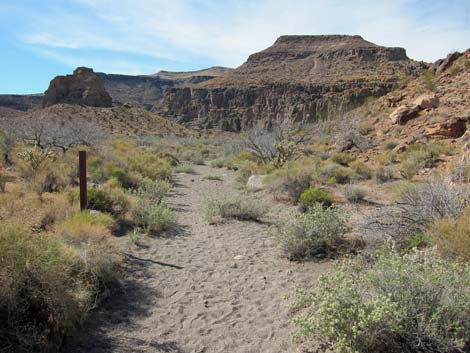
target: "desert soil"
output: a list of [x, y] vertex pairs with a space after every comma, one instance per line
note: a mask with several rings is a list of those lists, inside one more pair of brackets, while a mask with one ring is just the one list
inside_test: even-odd
[[[234, 173], [205, 166], [198, 166], [195, 175], [179, 174], [175, 177], [176, 185], [171, 193], [169, 201], [178, 214], [178, 227], [162, 237], [144, 238], [140, 246], [129, 246], [125, 263], [125, 276], [118, 288], [93, 311], [83, 331], [66, 351], [77, 353], [119, 352], [256, 353], [276, 353], [297, 352], [300, 348], [293, 344], [290, 305], [294, 288], [301, 286], [314, 285], [320, 274], [331, 268], [331, 263], [293, 263], [283, 258], [269, 233], [270, 223], [232, 221], [218, 225], [210, 225], [203, 221], [202, 206], [206, 198], [219, 196], [236, 191]], [[285, 208], [269, 199], [272, 207], [269, 219], [274, 221]], [[203, 175], [214, 174], [223, 176], [223, 181], [202, 180]]]

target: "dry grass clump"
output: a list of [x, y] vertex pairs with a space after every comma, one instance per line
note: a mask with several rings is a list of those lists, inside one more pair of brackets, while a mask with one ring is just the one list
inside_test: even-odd
[[321, 168], [320, 173], [323, 177], [327, 179], [328, 182], [336, 183], [341, 184], [346, 184], [350, 182], [354, 177], [354, 172], [350, 168], [340, 165], [336, 163], [328, 163]]
[[293, 319], [298, 328], [297, 338], [312, 337], [327, 343], [331, 348], [341, 353], [367, 352], [376, 353], [390, 353], [401, 352], [408, 353], [467, 352], [470, 342], [468, 334], [470, 330], [470, 298], [468, 294], [470, 286], [470, 266], [453, 263], [438, 257], [435, 253], [428, 251], [417, 252], [404, 256], [396, 252], [386, 250], [373, 255], [363, 256], [344, 260], [337, 268], [335, 272], [322, 275], [317, 289], [312, 291], [297, 290], [295, 308], [303, 311]]
[[463, 213], [457, 218], [448, 217], [437, 221], [434, 224], [431, 228], [431, 238], [434, 244], [436, 244], [440, 252], [447, 257], [460, 259], [466, 261], [470, 261], [470, 208], [468, 205]]
[[350, 163], [349, 166], [354, 172], [357, 178], [363, 180], [367, 180], [372, 178], [373, 171], [371, 167], [369, 165], [362, 161], [357, 160]]
[[340, 246], [340, 240], [349, 230], [347, 223], [347, 216], [343, 211], [338, 208], [333, 206], [326, 208], [320, 203], [310, 205], [306, 213], [295, 211], [291, 212], [287, 218], [279, 222], [275, 229], [275, 237], [279, 243], [285, 255], [291, 260], [301, 260], [318, 258], [322, 258], [336, 252]]
[[211, 199], [207, 200], [204, 207], [204, 219], [210, 224], [214, 224], [222, 222], [227, 219], [261, 221], [264, 216], [268, 213], [269, 209], [267, 205], [261, 200], [249, 194], [237, 194], [233, 195], [229, 195], [224, 197]]
[[385, 183], [391, 181], [393, 178], [393, 173], [394, 175], [393, 168], [380, 166], [381, 167], [376, 168], [374, 174], [374, 178], [377, 183]]
[[18, 352], [47, 351], [56, 351], [61, 344], [63, 337], [72, 333], [83, 320], [101, 291], [115, 279], [117, 258], [109, 253], [109, 246], [95, 241], [91, 235], [86, 242], [78, 242], [72, 245], [61, 239], [60, 235], [48, 234], [32, 234], [17, 224], [2, 221], [0, 225], [0, 279], [2, 283], [0, 294], [0, 349]]

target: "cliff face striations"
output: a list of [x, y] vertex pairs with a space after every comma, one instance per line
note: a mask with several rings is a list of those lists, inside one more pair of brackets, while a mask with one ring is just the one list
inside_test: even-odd
[[197, 84], [169, 88], [154, 109], [164, 116], [195, 128], [218, 128], [231, 131], [238, 131], [248, 128], [259, 120], [268, 125], [277, 119], [293, 119], [297, 121], [306, 121], [333, 116], [351, 109], [360, 104], [369, 96], [381, 96], [390, 91], [403, 75], [418, 76], [428, 65], [409, 60], [403, 48], [386, 48], [366, 41], [359, 36], [330, 35], [332, 36], [282, 36], [270, 47], [258, 53], [252, 54], [243, 65], [220, 76]]

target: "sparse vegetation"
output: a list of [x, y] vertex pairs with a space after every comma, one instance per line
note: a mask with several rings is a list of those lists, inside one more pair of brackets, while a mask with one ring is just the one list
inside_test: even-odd
[[214, 175], [211, 174], [203, 176], [202, 180], [206, 180], [219, 181], [223, 181], [223, 178], [221, 176], [217, 175]]

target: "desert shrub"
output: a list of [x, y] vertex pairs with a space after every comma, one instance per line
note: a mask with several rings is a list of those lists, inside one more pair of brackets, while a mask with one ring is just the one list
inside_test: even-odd
[[372, 170], [366, 163], [362, 161], [357, 160], [350, 163], [349, 166], [354, 172], [357, 177], [364, 180], [371, 179], [372, 175]]
[[326, 207], [331, 206], [333, 202], [333, 198], [331, 194], [327, 191], [319, 188], [315, 186], [312, 186], [307, 189], [301, 194], [299, 199], [299, 203], [304, 210], [306, 210], [315, 205], [319, 203]]
[[291, 212], [287, 218], [278, 223], [275, 229], [275, 237], [279, 243], [285, 255], [291, 260], [299, 260], [327, 256], [335, 251], [342, 236], [349, 231], [346, 214], [338, 208], [333, 206], [326, 208], [319, 203], [310, 206], [307, 212], [303, 213], [296, 211]]
[[427, 71], [423, 73], [420, 77], [420, 80], [424, 87], [429, 90], [431, 91], [435, 91], [436, 89], [436, 76], [433, 70], [427, 70]]
[[126, 170], [122, 168], [112, 164], [107, 166], [105, 173], [109, 180], [114, 178], [122, 188], [129, 189], [135, 188], [138, 183], [139, 179], [136, 175], [131, 174], [130, 171]]
[[328, 163], [320, 170], [320, 174], [324, 177], [330, 182], [342, 184], [345, 184], [350, 182], [354, 175], [353, 171], [350, 168], [344, 167], [336, 163]]
[[165, 180], [159, 180], [153, 181], [147, 178], [141, 182], [137, 191], [137, 196], [142, 199], [146, 200], [151, 203], [160, 204], [171, 189], [171, 183]]
[[0, 175], [0, 192], [5, 192], [6, 188], [7, 179], [5, 175], [1, 174]]
[[386, 167], [381, 166], [381, 167], [376, 168], [374, 174], [374, 178], [377, 183], [383, 183], [388, 182], [393, 179], [393, 169]]
[[[124, 215], [129, 209], [130, 204], [126, 195], [119, 189], [104, 187], [93, 187], [88, 189], [88, 209], [111, 214], [116, 217]], [[79, 199], [79, 194], [77, 190], [68, 193], [70, 203], [76, 203]]]
[[282, 168], [276, 170], [266, 177], [265, 181], [268, 186], [268, 190], [277, 198], [282, 198], [285, 194], [291, 202], [297, 202], [302, 192], [310, 186], [312, 179], [312, 175], [314, 171], [314, 167], [309, 165], [305, 166], [297, 163], [291, 163]]
[[206, 175], [202, 177], [202, 180], [210, 180], [217, 181], [221, 181], [224, 179], [221, 176], [217, 175], [208, 174], [210, 175]]
[[349, 202], [356, 203], [363, 201], [367, 195], [367, 193], [365, 189], [361, 187], [353, 185], [346, 185], [343, 189], [342, 191], [344, 196]]
[[453, 182], [462, 183], [470, 183], [470, 163], [466, 162], [468, 163], [457, 163], [453, 164], [450, 166], [449, 175], [451, 179]]
[[418, 234], [426, 233], [431, 223], [446, 217], [451, 217], [455, 218], [459, 217], [470, 200], [470, 189], [463, 185], [455, 184], [446, 180], [433, 180], [420, 185], [415, 185], [405, 186], [401, 193], [399, 200], [395, 203], [387, 206], [384, 206], [374, 212], [365, 220], [364, 229], [372, 234], [386, 236], [395, 240], [399, 248], [403, 248], [409, 245], [410, 238]]
[[181, 164], [175, 167], [174, 168], [174, 172], [177, 173], [196, 174], [196, 172], [193, 165], [187, 164]]
[[209, 166], [211, 166], [213, 168], [223, 168], [225, 165], [225, 158], [218, 158], [209, 162]]
[[0, 288], [0, 347], [2, 351], [22, 352], [57, 351], [64, 335], [70, 335], [78, 327], [96, 301], [98, 295], [115, 273], [113, 258], [103, 251], [107, 248], [98, 249], [90, 244], [86, 244], [82, 247], [72, 247], [56, 236], [39, 234], [33, 236], [19, 225], [2, 222], [0, 226], [0, 280], [2, 284]]
[[374, 125], [373, 123], [369, 121], [370, 122], [364, 122], [358, 125], [358, 130], [360, 134], [365, 136], [374, 131]]
[[204, 217], [207, 222], [211, 224], [217, 223], [227, 219], [250, 220], [259, 221], [268, 213], [268, 206], [261, 200], [249, 194], [238, 194], [236, 195], [230, 195], [219, 198], [208, 199], [205, 204], [204, 211]]
[[348, 153], [335, 153], [330, 157], [331, 161], [344, 166], [348, 166], [349, 164], [350, 163], [355, 160], [354, 156]]
[[463, 213], [457, 219], [449, 217], [439, 220], [431, 227], [431, 236], [432, 240], [437, 246], [439, 251], [446, 256], [453, 258], [459, 258], [465, 261], [470, 261], [470, 208], [468, 205]]
[[298, 328], [298, 337], [314, 337], [329, 344], [334, 349], [341, 353], [368, 352], [374, 353], [417, 352], [465, 352], [470, 342], [468, 334], [470, 327], [470, 298], [468, 294], [470, 283], [470, 266], [461, 266], [440, 258], [431, 252], [417, 252], [404, 256], [392, 251], [383, 251], [372, 258], [360, 257], [344, 260], [333, 273], [323, 274], [320, 279], [318, 288], [312, 291], [298, 290], [294, 307], [305, 310], [293, 319]]
[[393, 140], [389, 140], [385, 143], [384, 148], [384, 149], [389, 151], [394, 149], [399, 144], [398, 141]]
[[175, 225], [176, 221], [175, 213], [163, 202], [157, 203], [148, 202], [146, 199], [139, 199], [132, 209], [132, 218], [135, 224], [143, 229], [147, 233], [155, 235], [162, 231], [170, 228]]
[[402, 162], [400, 168], [400, 170], [405, 177], [405, 178], [410, 179], [417, 174], [418, 171], [424, 168], [430, 168], [434, 166], [436, 162], [439, 157], [439, 152], [435, 149], [423, 144], [413, 146], [403, 154]]

